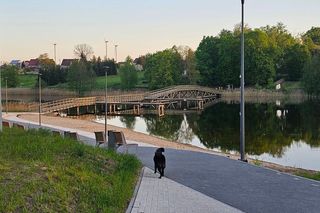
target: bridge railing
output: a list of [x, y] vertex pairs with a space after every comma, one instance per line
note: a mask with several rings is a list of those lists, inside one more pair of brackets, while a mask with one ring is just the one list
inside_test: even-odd
[[96, 97], [88, 97], [84, 98], [71, 98], [45, 103], [42, 104], [42, 112], [51, 112], [57, 110], [67, 109], [68, 108], [81, 106], [88, 105], [92, 105], [96, 103]]
[[[131, 102], [142, 101], [144, 98], [144, 93], [142, 94], [129, 94], [125, 95], [109, 96], [107, 98], [107, 102], [110, 103], [116, 103], [127, 102]], [[105, 97], [103, 96], [98, 96], [97, 98], [97, 102], [102, 103], [105, 101]]]
[[195, 85], [179, 85], [175, 86], [168, 87], [161, 89], [152, 91], [146, 94], [145, 97], [146, 99], [150, 99], [165, 95], [166, 94], [167, 94], [179, 91], [196, 90], [212, 93], [219, 93], [219, 90], [212, 88]]

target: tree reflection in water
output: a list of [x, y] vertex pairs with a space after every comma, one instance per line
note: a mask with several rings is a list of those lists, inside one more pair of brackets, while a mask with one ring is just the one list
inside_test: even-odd
[[[308, 101], [301, 104], [290, 104], [278, 106], [275, 104], [246, 104], [246, 152], [250, 155], [260, 155], [264, 153], [270, 154], [274, 157], [281, 157], [288, 148], [292, 145], [294, 141], [301, 141], [307, 144], [311, 147], [320, 147], [320, 142], [319, 138], [320, 134], [320, 106], [319, 102], [312, 101]], [[146, 132], [150, 134], [162, 137], [167, 139], [184, 143], [193, 143], [194, 140], [198, 140], [206, 147], [210, 149], [217, 148], [225, 152], [239, 150], [239, 104], [234, 104], [219, 103], [207, 109], [199, 115], [198, 113], [183, 115], [166, 115], [162, 118], [155, 115], [145, 115], [143, 119], [146, 125]], [[132, 116], [121, 117], [121, 121], [125, 123], [128, 128], [134, 129], [136, 119]]]

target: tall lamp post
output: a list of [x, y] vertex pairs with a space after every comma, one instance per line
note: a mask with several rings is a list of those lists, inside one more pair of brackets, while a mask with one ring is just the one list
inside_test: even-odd
[[106, 57], [105, 55], [107, 61], [108, 58], [107, 57], [107, 46], [108, 42], [109, 41], [105, 40], [105, 43], [106, 47], [105, 45], [106, 51]]
[[118, 45], [116, 43], [115, 48], [115, 61], [117, 64], [117, 49]]
[[6, 86], [5, 94], [6, 104], [6, 114], [8, 114], [8, 95], [7, 91], [8, 87], [7, 84], [7, 80], [8, 80], [6, 76], [5, 80]]
[[41, 107], [42, 98], [41, 95], [41, 74], [39, 70], [38, 75], [38, 79], [39, 93], [39, 128], [41, 128], [41, 110], [42, 112]]
[[245, 148], [245, 114], [244, 87], [244, 4], [245, 0], [241, 0], [241, 10], [242, 8], [241, 14], [242, 18], [241, 19], [241, 73], [240, 77], [241, 81], [241, 90], [240, 117], [240, 149], [241, 161], [245, 161], [246, 163]]
[[1, 62], [0, 64], [0, 132], [2, 132], [2, 102], [1, 91], [2, 93], [1, 88]]
[[107, 107], [107, 72], [109, 68], [107, 65], [105, 68], [105, 143], [107, 140], [107, 110], [108, 112]]
[[55, 66], [57, 64], [56, 61], [56, 45], [58, 44], [54, 43], [54, 58]]

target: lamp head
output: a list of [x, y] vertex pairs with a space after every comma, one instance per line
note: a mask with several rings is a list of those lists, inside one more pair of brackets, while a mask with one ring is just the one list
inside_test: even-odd
[[241, 0], [241, 4], [244, 4], [244, 1], [246, 0]]

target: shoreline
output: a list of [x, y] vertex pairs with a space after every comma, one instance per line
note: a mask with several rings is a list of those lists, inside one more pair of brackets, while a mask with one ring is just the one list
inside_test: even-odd
[[[209, 150], [194, 146], [189, 144], [185, 144], [160, 138], [156, 136], [148, 135], [144, 133], [134, 131], [126, 128], [113, 126], [108, 124], [108, 129], [123, 132], [127, 140], [135, 141], [144, 143], [160, 147], [192, 151], [200, 152], [222, 156], [235, 160], [239, 160], [240, 156], [235, 154], [231, 154]], [[80, 130], [89, 132], [93, 133], [96, 131], [104, 131], [104, 124], [98, 123], [91, 120], [86, 120], [77, 118], [61, 117], [50, 115], [42, 115], [42, 123], [58, 126]], [[281, 165], [269, 162], [262, 161], [254, 159], [247, 158], [248, 162], [253, 165], [263, 167], [281, 172], [288, 173], [294, 175], [301, 173], [305, 173], [313, 175], [318, 173], [318, 171], [299, 168]], [[33, 114], [17, 113], [17, 117], [28, 121], [37, 122], [38, 120], [38, 114]]]

